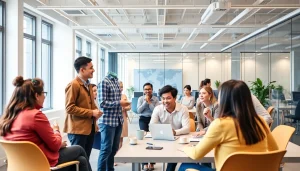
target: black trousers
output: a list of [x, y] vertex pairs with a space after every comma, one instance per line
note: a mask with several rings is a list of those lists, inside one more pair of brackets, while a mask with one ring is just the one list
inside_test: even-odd
[[[79, 170], [82, 171], [92, 171], [90, 164], [85, 151], [81, 146], [75, 145], [73, 146], [72, 146], [60, 149], [59, 153], [59, 157], [57, 165], [67, 162], [74, 161], [79, 161]], [[61, 169], [58, 170], [60, 171], [75, 171], [76, 166], [74, 165]]]
[[[143, 131], [149, 132], [149, 125], [151, 118], [152, 117], [148, 117], [140, 116], [139, 120], [139, 124], [140, 130], [145, 130]], [[145, 165], [149, 164], [147, 163], [142, 163], [143, 168], [144, 166]], [[156, 163], [152, 163], [150, 164], [154, 164]]]

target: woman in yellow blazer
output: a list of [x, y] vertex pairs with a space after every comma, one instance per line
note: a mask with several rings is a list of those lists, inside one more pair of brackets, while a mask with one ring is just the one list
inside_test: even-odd
[[[235, 152], [261, 152], [277, 150], [279, 149], [273, 137], [267, 124], [261, 117], [256, 114], [252, 100], [250, 91], [247, 85], [243, 81], [233, 80], [229, 80], [221, 85], [219, 96], [220, 114], [219, 118], [215, 119], [211, 124], [203, 138], [195, 147], [187, 146], [182, 150], [191, 158], [195, 160], [198, 160], [204, 157], [210, 151], [215, 148], [215, 157], [216, 169], [219, 170], [225, 161], [226, 157]], [[203, 171], [209, 171], [213, 169], [201, 165], [184, 163], [180, 167], [179, 171], [184, 171], [189, 168], [197, 169]]]

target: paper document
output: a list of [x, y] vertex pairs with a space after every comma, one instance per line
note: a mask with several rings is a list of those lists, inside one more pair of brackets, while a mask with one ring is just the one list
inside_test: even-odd
[[198, 142], [204, 137], [193, 137], [189, 138], [189, 141], [192, 142]]

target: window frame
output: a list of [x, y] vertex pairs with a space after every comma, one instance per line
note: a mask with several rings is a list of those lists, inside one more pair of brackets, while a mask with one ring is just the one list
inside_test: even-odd
[[49, 83], [49, 87], [47, 95], [46, 99], [47, 98], [49, 97], [49, 106], [46, 107], [42, 109], [43, 111], [53, 109], [53, 72], [53, 25], [50, 23], [44, 20], [42, 20], [41, 25], [42, 28], [43, 24], [47, 25], [50, 29], [49, 37], [50, 39], [51, 40], [43, 39], [43, 29], [41, 29], [41, 77], [43, 76], [42, 71], [43, 73], [43, 61], [42, 63], [43, 58], [42, 53], [43, 55], [43, 47], [42, 49], [43, 44], [45, 44], [49, 46], [49, 61], [48, 65], [49, 69], [48, 71]]
[[76, 53], [77, 57], [83, 56], [82, 55], [82, 38], [76, 35], [76, 43], [77, 41], [76, 48]]
[[91, 48], [92, 49], [91, 45], [92, 47], [91, 42], [87, 41], [86, 42], [86, 56], [90, 58], [91, 58], [91, 54], [92, 53], [91, 50], [92, 52]]
[[[1, 65], [0, 74], [0, 90], [2, 93], [1, 92], [0, 103], [0, 110], [3, 111], [4, 110], [5, 102], [6, 91], [5, 90], [5, 84], [6, 76], [5, 78], [6, 68], [5, 62], [6, 58], [5, 53], [6, 55], [5, 49], [6, 51], [6, 36], [5, 32], [6, 24], [6, 2], [0, 0], [0, 4], [2, 12], [1, 14], [2, 16], [1, 18], [2, 22], [2, 26], [0, 22], [0, 31], [2, 35], [2, 39], [0, 41], [2, 41], [1, 47], [0, 48], [2, 48], [0, 60], [0, 67]], [[1, 111], [0, 115], [2, 115], [2, 113]]]
[[99, 49], [98, 64], [98, 82], [99, 82], [104, 79], [105, 75], [105, 49], [104, 49], [100, 47]]
[[[33, 52], [32, 59], [32, 71], [33, 75], [30, 77], [35, 78], [36, 76], [36, 48], [37, 50], [36, 45], [37, 47], [36, 42], [37, 42], [36, 37], [36, 29], [37, 31], [36, 26], [36, 16], [32, 15], [27, 12], [24, 12], [23, 21], [25, 16], [28, 17], [30, 17], [33, 21], [33, 25], [32, 27], [34, 35], [31, 35], [27, 33], [24, 33], [24, 30], [23, 33], [23, 38], [31, 40], [33, 42], [32, 49], [32, 54]], [[22, 44], [24, 45], [24, 43]], [[23, 47], [24, 50], [24, 46]]]

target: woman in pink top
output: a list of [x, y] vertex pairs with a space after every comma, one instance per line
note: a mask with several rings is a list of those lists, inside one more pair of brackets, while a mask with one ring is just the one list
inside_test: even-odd
[[[66, 147], [67, 143], [63, 140], [59, 131], [59, 127], [56, 123], [51, 127], [47, 117], [39, 110], [42, 108], [47, 92], [44, 92], [44, 84], [42, 80], [37, 78], [24, 80], [22, 76], [17, 76], [13, 82], [16, 87], [5, 111], [0, 120], [0, 135], [4, 137], [5, 140], [18, 141], [29, 141], [35, 143], [44, 153], [52, 167], [62, 163], [75, 160], [80, 161], [79, 167], [81, 171], [92, 171], [85, 152], [83, 148], [79, 146], [74, 146]], [[73, 168], [65, 168], [68, 169], [73, 170]]]

